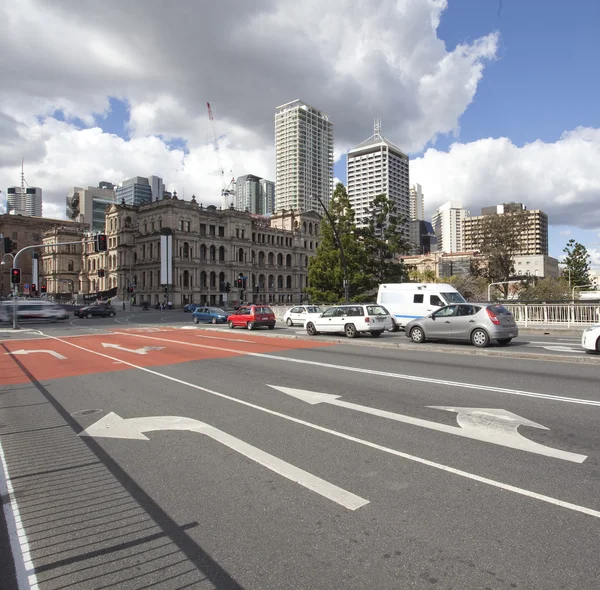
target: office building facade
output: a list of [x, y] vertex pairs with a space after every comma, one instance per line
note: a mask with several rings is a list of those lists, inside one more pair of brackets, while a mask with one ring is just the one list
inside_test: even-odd
[[68, 218], [74, 221], [79, 221], [89, 225], [92, 231], [99, 232], [103, 231], [105, 227], [105, 215], [107, 207], [116, 202], [116, 194], [114, 186], [110, 183], [106, 182], [101, 182], [98, 187], [89, 187], [86, 189], [79, 187], [73, 187], [69, 192], [66, 198], [66, 214]]
[[424, 196], [422, 190], [422, 186], [418, 183], [413, 185], [410, 189], [409, 196], [409, 218], [412, 222], [412, 220], [424, 220]]
[[472, 250], [477, 248], [465, 248], [464, 231], [463, 222], [467, 217], [469, 213], [467, 210], [462, 208], [462, 203], [455, 201], [448, 201], [437, 209], [432, 218], [432, 224], [437, 240], [438, 252], [448, 253], [461, 252], [467, 250]]
[[525, 223], [520, 232], [520, 242], [519, 249], [515, 252], [515, 256], [548, 255], [548, 216], [542, 210], [528, 210], [522, 203], [508, 203], [489, 207], [484, 207], [480, 216], [467, 217], [464, 221], [464, 241], [465, 249], [479, 249], [484, 236], [483, 232], [486, 217], [493, 215], [509, 215], [522, 212], [525, 216]]
[[42, 189], [38, 187], [20, 186], [7, 187], [7, 212], [20, 215], [42, 217]]
[[418, 255], [428, 254], [437, 251], [437, 238], [430, 222], [423, 220], [416, 219], [409, 222], [409, 239], [411, 251], [411, 254]]
[[137, 206], [164, 199], [165, 190], [164, 183], [160, 177], [152, 176], [147, 178], [138, 176], [124, 181], [116, 188], [116, 195], [119, 203], [124, 201], [126, 205]]
[[276, 108], [275, 121], [276, 173], [275, 190], [275, 211], [292, 209], [298, 211], [320, 210], [318, 198], [327, 208], [333, 189], [333, 126], [326, 114], [300, 100], [296, 100]]
[[384, 194], [396, 205], [397, 214], [401, 215], [404, 221], [402, 229], [406, 237], [409, 238], [409, 158], [403, 151], [381, 135], [380, 127], [377, 122], [374, 135], [348, 152], [347, 157], [347, 191], [350, 202], [355, 212], [357, 226], [362, 227], [366, 225], [366, 220], [373, 200], [377, 195]]

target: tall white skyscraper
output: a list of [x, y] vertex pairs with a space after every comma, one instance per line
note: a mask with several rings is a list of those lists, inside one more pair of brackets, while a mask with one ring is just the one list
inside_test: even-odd
[[294, 209], [299, 211], [319, 210], [318, 196], [327, 207], [333, 188], [333, 126], [326, 114], [299, 100], [295, 100], [284, 105], [277, 107], [275, 117], [276, 177], [275, 192], [275, 211]]
[[413, 185], [410, 189], [410, 209], [409, 214], [410, 220], [424, 220], [424, 196], [422, 190], [422, 186], [418, 183]]
[[464, 251], [464, 227], [463, 222], [469, 214], [467, 210], [462, 208], [462, 203], [458, 201], [448, 201], [437, 209], [432, 218], [432, 223], [437, 239], [437, 247], [439, 252], [450, 253]]
[[7, 194], [8, 212], [14, 212], [15, 214], [42, 217], [42, 189], [38, 187], [20, 186], [7, 187]]
[[347, 157], [347, 190], [349, 199], [353, 207], [358, 227], [365, 226], [364, 220], [368, 213], [372, 201], [378, 194], [384, 194], [396, 205], [397, 213], [403, 217], [405, 222], [403, 229], [407, 239], [409, 231], [409, 158], [403, 151], [381, 135], [381, 122], [377, 119], [375, 123], [374, 135], [348, 152]]

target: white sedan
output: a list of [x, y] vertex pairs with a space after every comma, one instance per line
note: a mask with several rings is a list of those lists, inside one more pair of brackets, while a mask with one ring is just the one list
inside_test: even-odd
[[283, 318], [288, 326], [299, 325], [304, 326], [308, 318], [312, 316], [314, 317], [320, 315], [323, 310], [317, 306], [311, 305], [298, 305], [286, 311]]
[[600, 354], [600, 324], [595, 324], [585, 329], [582, 335], [582, 346], [586, 352], [595, 352]]

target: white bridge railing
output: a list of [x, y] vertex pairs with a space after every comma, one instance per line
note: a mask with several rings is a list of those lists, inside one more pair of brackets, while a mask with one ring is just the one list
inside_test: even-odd
[[512, 303], [502, 302], [502, 305], [511, 311], [517, 323], [525, 327], [544, 324], [551, 324], [567, 326], [583, 326], [596, 323], [600, 323], [600, 304], [532, 304]]

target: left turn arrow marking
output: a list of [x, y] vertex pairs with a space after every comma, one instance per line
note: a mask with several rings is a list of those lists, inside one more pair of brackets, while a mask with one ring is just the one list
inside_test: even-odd
[[51, 350], [27, 350], [23, 349], [21, 350], [5, 353], [11, 355], [25, 355], [37, 353], [44, 353], [49, 354], [60, 360], [65, 360], [68, 358], [55, 351]]

